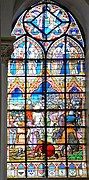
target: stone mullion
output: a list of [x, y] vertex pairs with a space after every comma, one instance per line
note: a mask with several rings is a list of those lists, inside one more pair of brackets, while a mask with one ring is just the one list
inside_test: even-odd
[[87, 44], [86, 49], [86, 57], [85, 62], [86, 76], [86, 127], [87, 125], [86, 132], [86, 138], [87, 152], [87, 161], [88, 175], [89, 178], [89, 45], [87, 42], [86, 46]]
[[14, 37], [4, 38], [6, 37], [2, 38], [1, 39], [0, 56], [0, 152], [1, 150], [0, 155], [0, 179], [5, 180], [7, 179], [7, 69], [8, 61], [10, 58], [11, 54], [13, 51], [13, 42], [15, 39]]

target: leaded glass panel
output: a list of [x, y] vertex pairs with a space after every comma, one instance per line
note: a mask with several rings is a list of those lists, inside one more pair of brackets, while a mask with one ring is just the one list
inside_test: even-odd
[[7, 116], [7, 178], [60, 178], [76, 178], [87, 177], [86, 141], [86, 116], [85, 105], [86, 101], [85, 94], [86, 90], [85, 83], [86, 79], [85, 74], [85, 41], [82, 29], [76, 18], [74, 18], [71, 12], [57, 3], [52, 1], [46, 0], [47, 1], [37, 3], [26, 10], [20, 15], [14, 24], [12, 31], [12, 35], [16, 36], [16, 40], [13, 45], [14, 49], [10, 60], [8, 60], [8, 86], [7, 91], [8, 95], [7, 100], [8, 109]]

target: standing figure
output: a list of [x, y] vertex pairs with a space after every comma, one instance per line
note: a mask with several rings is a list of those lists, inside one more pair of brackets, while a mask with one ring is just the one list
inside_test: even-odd
[[13, 148], [16, 143], [16, 140], [17, 128], [15, 128], [11, 127], [10, 130], [10, 140], [11, 148]]

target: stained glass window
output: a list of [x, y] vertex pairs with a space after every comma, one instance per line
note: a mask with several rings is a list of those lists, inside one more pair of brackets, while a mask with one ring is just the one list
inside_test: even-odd
[[10, 178], [72, 178], [87, 177], [86, 141], [86, 136], [85, 132], [86, 124], [85, 97], [85, 41], [83, 31], [79, 23], [69, 10], [66, 9], [55, 2], [47, 0], [43, 2], [39, 2], [25, 10], [17, 19], [12, 30], [12, 35], [16, 36], [16, 40], [13, 45], [14, 46], [14, 50], [8, 63], [8, 94], [7, 133], [7, 177]]

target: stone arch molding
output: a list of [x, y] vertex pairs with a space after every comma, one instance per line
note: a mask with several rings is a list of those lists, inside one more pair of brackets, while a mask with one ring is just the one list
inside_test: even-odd
[[89, 3], [89, 1], [87, 0], [85, 0], [88, 5]]

